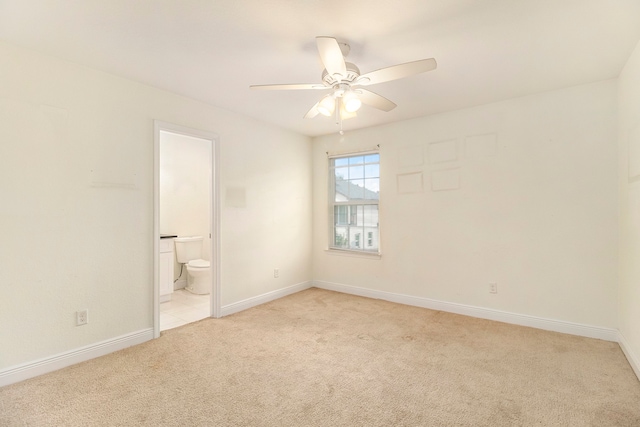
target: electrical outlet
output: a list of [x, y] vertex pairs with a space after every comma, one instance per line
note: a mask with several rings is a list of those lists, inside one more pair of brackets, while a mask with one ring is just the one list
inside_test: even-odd
[[76, 325], [79, 326], [84, 325], [88, 323], [88, 309], [83, 309], [85, 310], [77, 311], [76, 314]]
[[279, 269], [277, 268], [275, 268], [273, 274], [274, 278], [278, 278], [279, 276]]
[[492, 282], [494, 283], [489, 283], [489, 293], [496, 294], [498, 293], [497, 284], [498, 283]]

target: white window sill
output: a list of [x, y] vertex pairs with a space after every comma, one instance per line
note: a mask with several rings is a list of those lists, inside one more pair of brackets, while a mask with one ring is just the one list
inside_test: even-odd
[[326, 248], [325, 253], [332, 255], [345, 256], [361, 258], [372, 259], [381, 259], [381, 253], [377, 252], [370, 252], [353, 250], [343, 249], [330, 248]]

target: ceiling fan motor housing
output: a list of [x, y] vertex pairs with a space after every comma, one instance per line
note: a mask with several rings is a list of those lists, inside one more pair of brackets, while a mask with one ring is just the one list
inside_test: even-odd
[[332, 75], [328, 73], [326, 69], [322, 72], [322, 80], [325, 86], [329, 87], [333, 87], [338, 84], [342, 83], [351, 84], [360, 76], [360, 71], [358, 67], [354, 64], [347, 62], [345, 64], [347, 72], [345, 77], [337, 73]]

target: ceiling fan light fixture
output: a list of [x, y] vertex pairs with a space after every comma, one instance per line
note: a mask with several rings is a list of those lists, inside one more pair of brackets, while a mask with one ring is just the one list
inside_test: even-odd
[[362, 102], [359, 98], [355, 92], [349, 91], [344, 95], [342, 100], [345, 110], [350, 113], [356, 112], [362, 106]]
[[334, 98], [330, 95], [326, 95], [319, 103], [317, 107], [317, 109], [322, 115], [326, 116], [330, 116], [334, 113], [335, 109], [335, 102]]

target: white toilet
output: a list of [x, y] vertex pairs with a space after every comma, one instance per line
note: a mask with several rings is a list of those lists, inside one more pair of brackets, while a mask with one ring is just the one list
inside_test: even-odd
[[187, 285], [186, 289], [193, 293], [202, 295], [210, 293], [211, 283], [210, 277], [211, 275], [210, 262], [206, 260], [202, 259], [202, 252], [203, 236], [189, 236], [187, 237], [178, 237], [174, 239], [176, 251], [177, 262], [185, 265], [187, 270]]

